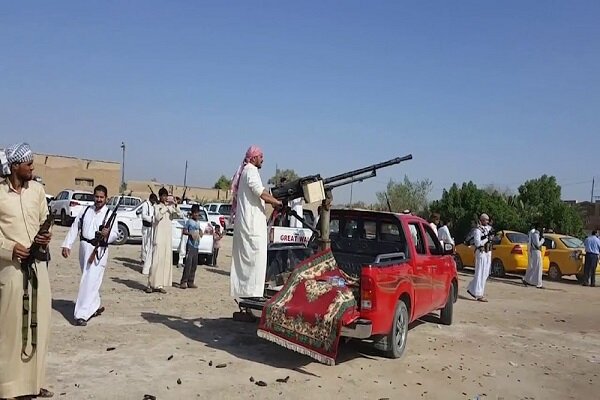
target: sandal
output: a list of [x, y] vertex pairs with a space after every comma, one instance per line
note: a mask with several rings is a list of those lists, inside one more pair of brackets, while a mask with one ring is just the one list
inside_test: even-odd
[[477, 296], [476, 296], [468, 290], [467, 289], [467, 293], [471, 296], [476, 300], [477, 300]]
[[164, 288], [160, 288], [158, 289], [157, 290], [157, 291], [163, 294], [166, 294], [167, 292]]
[[153, 293], [153, 289], [151, 287], [147, 287], [145, 290], [145, 293]]
[[484, 302], [488, 302], [488, 300], [484, 297], [480, 297], [476, 299], [478, 300], [476, 301]]
[[97, 309], [97, 311], [89, 318], [97, 317], [101, 315], [105, 310], [105, 308], [106, 307], [102, 306], [101, 307]]

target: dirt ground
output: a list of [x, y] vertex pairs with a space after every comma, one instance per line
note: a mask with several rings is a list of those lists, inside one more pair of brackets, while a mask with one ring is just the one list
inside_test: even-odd
[[[110, 259], [101, 293], [106, 312], [83, 327], [73, 326], [73, 309], [80, 276], [76, 250], [68, 261], [59, 256], [59, 249], [67, 228], [55, 227], [52, 245], [51, 280], [53, 295], [53, 313], [46, 386], [55, 393], [55, 399], [143, 399], [146, 393], [160, 399], [325, 399], [472, 399], [479, 395], [481, 399], [598, 399], [600, 381], [600, 288], [584, 288], [571, 281], [546, 282], [546, 290], [522, 287], [518, 277], [490, 280], [487, 287], [489, 304], [475, 302], [466, 297], [465, 288], [471, 277], [468, 273], [460, 273], [460, 297], [455, 307], [455, 323], [451, 326], [438, 325], [433, 318], [415, 323], [409, 333], [407, 350], [402, 359], [392, 360], [381, 357], [366, 344], [352, 341], [342, 345], [336, 367], [327, 366], [256, 337], [256, 324], [234, 322], [231, 317], [237, 307], [229, 295], [229, 273], [231, 237], [225, 237], [218, 268], [199, 267], [196, 277], [197, 289], [168, 288], [167, 295], [143, 293], [146, 281], [138, 261], [140, 244], [131, 244], [110, 248]], [[173, 282], [179, 282], [181, 269], [174, 269]], [[263, 381], [267, 386], [258, 386], [255, 381]], [[287, 383], [275, 381], [288, 377]]]

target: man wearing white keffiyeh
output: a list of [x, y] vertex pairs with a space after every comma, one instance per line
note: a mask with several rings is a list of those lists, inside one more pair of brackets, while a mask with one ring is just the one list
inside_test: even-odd
[[[24, 396], [48, 397], [53, 394], [42, 387], [45, 380], [46, 359], [50, 325], [51, 303], [50, 285], [46, 265], [42, 263], [36, 264], [37, 286], [37, 301], [37, 333], [30, 329], [24, 336], [23, 327], [23, 297], [24, 293], [23, 276], [20, 260], [28, 257], [33, 242], [43, 245], [49, 245], [51, 234], [36, 234], [48, 214], [48, 210], [43, 186], [33, 180], [33, 154], [28, 144], [19, 142], [0, 153], [1, 173], [5, 179], [0, 182], [0, 382], [0, 398], [10, 398]], [[34, 335], [38, 345], [32, 350]], [[23, 344], [29, 356], [23, 356]], [[23, 343], [23, 337], [28, 337], [27, 343]]]

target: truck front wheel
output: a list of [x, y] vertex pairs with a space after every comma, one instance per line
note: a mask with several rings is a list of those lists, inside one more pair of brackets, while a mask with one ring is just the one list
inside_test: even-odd
[[408, 308], [403, 300], [399, 300], [396, 305], [393, 323], [390, 333], [383, 338], [381, 344], [385, 346], [385, 353], [388, 358], [400, 358], [403, 354], [406, 348], [409, 320]]

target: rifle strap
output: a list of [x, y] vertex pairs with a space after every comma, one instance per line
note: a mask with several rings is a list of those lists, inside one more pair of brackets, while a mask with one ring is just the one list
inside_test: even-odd
[[[37, 293], [38, 285], [37, 272], [35, 267], [32, 266], [27, 268], [29, 270], [23, 272], [23, 289], [24, 287], [23, 302], [22, 329], [22, 355], [29, 359], [34, 355], [37, 347]], [[31, 328], [31, 341], [32, 349], [30, 354], [27, 353], [27, 347], [29, 340], [29, 328]], [[31, 281], [31, 297], [29, 293], [29, 284]]]

